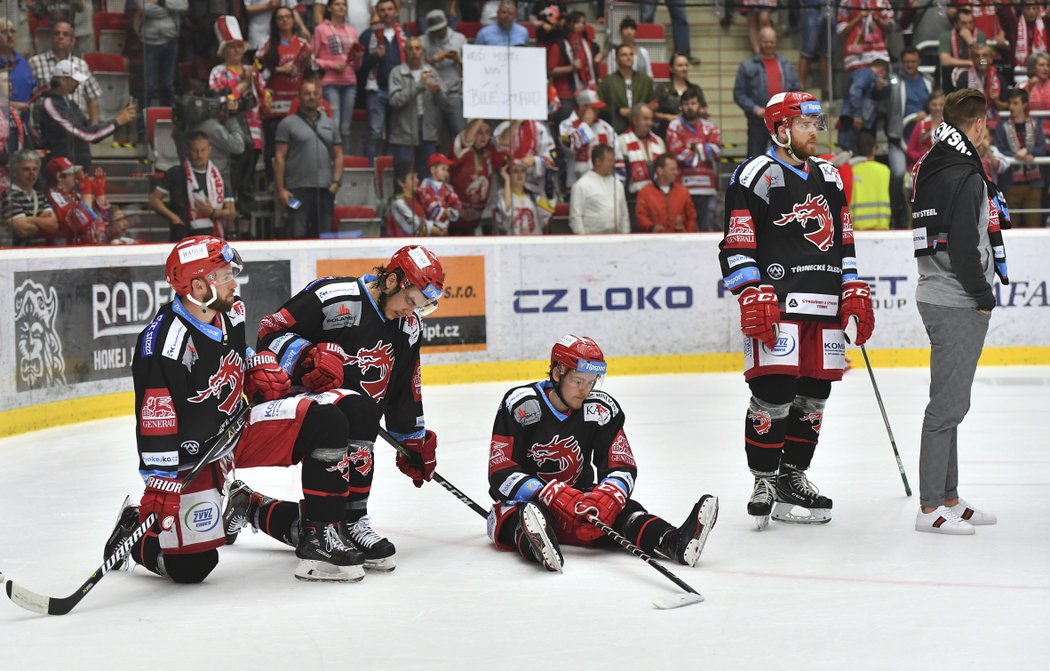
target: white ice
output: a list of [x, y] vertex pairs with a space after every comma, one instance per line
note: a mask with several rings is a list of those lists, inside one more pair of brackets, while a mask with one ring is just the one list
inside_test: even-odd
[[[999, 524], [963, 538], [914, 532], [918, 493], [918, 439], [929, 376], [922, 368], [875, 371], [915, 496], [906, 498], [866, 371], [854, 370], [834, 387], [811, 477], [835, 501], [833, 522], [825, 526], [790, 526], [775, 522], [759, 533], [744, 510], [751, 486], [741, 444], [748, 391], [739, 374], [609, 378], [604, 386], [626, 409], [627, 431], [641, 470], [635, 498], [676, 525], [703, 492], [720, 496], [720, 518], [697, 568], [666, 565], [706, 597], [705, 603], [668, 611], [655, 610], [651, 601], [678, 591], [662, 574], [621, 550], [567, 549], [564, 575], [547, 574], [513, 554], [497, 552], [485, 536], [485, 521], [433, 482], [418, 490], [394, 468], [391, 448], [377, 444], [377, 475], [370, 507], [376, 526], [397, 544], [398, 569], [351, 585], [309, 584], [294, 580], [292, 551], [262, 534], [243, 533], [235, 546], [223, 548], [217, 570], [200, 586], [175, 586], [142, 570], [110, 573], [67, 617], [39, 616], [0, 599], [0, 665], [4, 669], [514, 669], [609, 668], [640, 669], [1046, 669], [1050, 658], [1050, 534], [1047, 417], [1050, 368], [981, 368], [974, 386], [972, 411], [960, 429], [961, 496], [999, 515]], [[124, 493], [139, 494], [132, 419], [123, 417], [0, 440], [0, 571], [31, 589], [56, 596], [69, 595], [98, 563]], [[440, 436], [438, 472], [485, 505], [488, 439], [493, 411], [509, 383], [426, 388], [427, 422]], [[271, 495], [297, 498], [297, 472], [284, 468], [238, 472], [256, 488]]]

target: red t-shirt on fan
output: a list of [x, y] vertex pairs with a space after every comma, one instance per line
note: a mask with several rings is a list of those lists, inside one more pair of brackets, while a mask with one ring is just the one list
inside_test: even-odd
[[766, 72], [768, 93], [770, 98], [774, 95], [783, 91], [782, 73], [776, 56], [768, 59], [763, 58], [762, 61]]

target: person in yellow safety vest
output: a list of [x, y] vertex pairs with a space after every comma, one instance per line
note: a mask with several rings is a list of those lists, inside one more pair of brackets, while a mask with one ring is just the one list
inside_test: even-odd
[[852, 195], [850, 207], [853, 230], [889, 230], [891, 218], [890, 193], [890, 171], [887, 165], [875, 160], [875, 137], [869, 133], [862, 132], [858, 138], [857, 155], [864, 158], [854, 158], [851, 162], [853, 173]]

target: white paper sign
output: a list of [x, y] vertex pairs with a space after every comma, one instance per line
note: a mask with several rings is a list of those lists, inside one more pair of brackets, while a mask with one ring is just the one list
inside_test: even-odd
[[546, 120], [548, 116], [546, 51], [542, 48], [463, 45], [463, 89], [465, 118]]

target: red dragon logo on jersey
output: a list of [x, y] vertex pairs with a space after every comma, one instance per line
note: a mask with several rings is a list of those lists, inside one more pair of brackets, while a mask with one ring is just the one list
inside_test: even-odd
[[758, 435], [764, 435], [770, 431], [772, 424], [771, 417], [769, 412], [761, 410], [749, 410], [747, 415], [748, 419], [754, 422], [753, 428]]
[[556, 480], [567, 482], [573, 482], [579, 473], [582, 466], [581, 451], [578, 443], [572, 435], [562, 440], [559, 435], [555, 435], [550, 441], [544, 444], [533, 444], [526, 453], [542, 470], [545, 462], [553, 462], [557, 468], [556, 472], [544, 471], [538, 474], [547, 481]]
[[379, 379], [368, 381], [362, 380], [360, 384], [364, 391], [376, 401], [380, 401], [385, 397], [394, 360], [393, 349], [391, 344], [379, 341], [371, 348], [360, 348], [356, 355], [347, 356], [347, 364], [356, 364], [360, 370], [362, 377], [371, 369], [375, 368], [379, 370]]
[[800, 421], [806, 423], [810, 423], [814, 432], [818, 435], [821, 429], [823, 412], [812, 412], [808, 414], [800, 417]]
[[[202, 403], [212, 397], [221, 398], [217, 409], [231, 416], [240, 402], [244, 369], [243, 360], [236, 351], [230, 350], [219, 364], [218, 369], [208, 378], [208, 386], [204, 389], [198, 391], [196, 395], [187, 400], [192, 403]], [[223, 392], [228, 386], [230, 391]]]
[[[778, 226], [783, 226], [792, 222], [800, 223], [804, 232], [804, 237], [816, 246], [820, 251], [825, 252], [832, 247], [834, 240], [834, 224], [826, 200], [823, 195], [809, 195], [804, 203], [794, 205], [792, 211], [772, 223]], [[806, 231], [807, 223], [814, 219], [817, 223], [817, 229], [813, 231]]]

